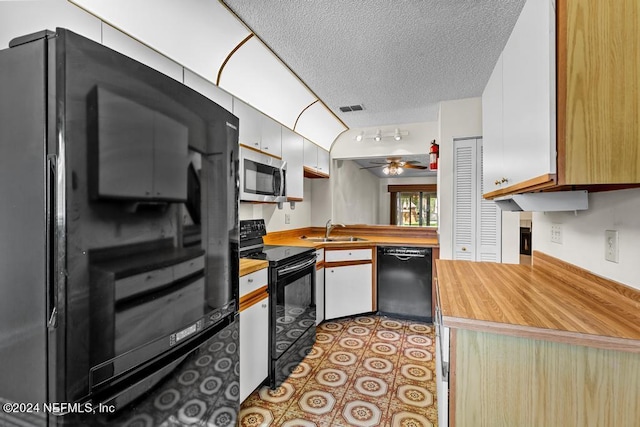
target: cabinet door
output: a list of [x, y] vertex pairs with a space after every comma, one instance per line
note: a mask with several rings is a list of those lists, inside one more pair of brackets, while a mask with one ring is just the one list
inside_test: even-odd
[[234, 97], [233, 102], [233, 114], [239, 118], [239, 143], [259, 150], [261, 146], [261, 126], [262, 114], [252, 107]]
[[261, 143], [260, 150], [276, 157], [282, 157], [282, 145], [281, 147], [282, 135], [281, 130], [282, 126], [274, 120], [264, 115], [261, 115]]
[[289, 129], [282, 127], [282, 159], [287, 162], [287, 197], [292, 198], [303, 199], [303, 177], [303, 165], [304, 151], [303, 138]]
[[550, 0], [526, 2], [503, 52], [503, 128], [504, 146], [502, 162], [504, 166], [504, 176], [508, 181], [502, 187], [514, 185], [547, 174], [555, 173], [556, 158], [555, 117], [555, 53], [554, 45], [555, 35], [555, 17]]
[[153, 197], [167, 200], [186, 201], [187, 195], [188, 139], [188, 131], [187, 127], [160, 113], [155, 113], [154, 122], [153, 189]]
[[500, 56], [486, 86], [482, 96], [483, 143], [483, 172], [484, 192], [486, 193], [499, 189], [502, 184], [501, 179], [504, 174], [503, 170], [504, 166], [502, 158], [503, 142], [503, 93], [502, 86], [503, 82], [502, 73], [503, 66], [502, 55]]
[[316, 271], [316, 324], [320, 324], [324, 320], [325, 316], [325, 270], [326, 269], [322, 268]]
[[304, 139], [304, 166], [311, 168], [316, 169], [318, 165], [318, 146], [306, 139]]
[[240, 312], [240, 402], [244, 401], [267, 377], [268, 373], [268, 297]]
[[325, 317], [329, 319], [368, 312], [372, 311], [372, 264], [364, 264], [360, 265], [327, 268], [325, 271]]
[[318, 172], [329, 175], [330, 173], [330, 156], [329, 152], [323, 149], [318, 147], [317, 152], [318, 163], [317, 168]]

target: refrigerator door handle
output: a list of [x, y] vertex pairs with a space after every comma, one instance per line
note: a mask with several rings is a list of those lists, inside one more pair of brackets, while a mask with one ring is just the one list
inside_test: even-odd
[[46, 211], [47, 221], [47, 231], [46, 235], [47, 243], [47, 277], [47, 320], [48, 318], [47, 326], [49, 330], [57, 328], [57, 294], [56, 277], [55, 273], [56, 269], [56, 254], [55, 243], [56, 225], [55, 221], [56, 215], [56, 186], [57, 180], [56, 157], [53, 153], [47, 156], [47, 179], [46, 183], [47, 199]]

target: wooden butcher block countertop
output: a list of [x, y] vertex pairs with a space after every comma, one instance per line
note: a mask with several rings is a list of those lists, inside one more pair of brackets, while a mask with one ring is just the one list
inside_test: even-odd
[[528, 266], [479, 262], [444, 260], [436, 261], [439, 293], [443, 324], [448, 327], [498, 333], [502, 334], [610, 349], [640, 353], [640, 291], [594, 275], [587, 271], [539, 252], [534, 252], [534, 266]]

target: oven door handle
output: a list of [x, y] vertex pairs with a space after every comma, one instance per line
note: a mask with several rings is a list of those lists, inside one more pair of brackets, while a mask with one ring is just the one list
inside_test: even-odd
[[316, 260], [315, 256], [314, 255], [313, 259], [308, 260], [282, 269], [278, 270], [278, 276], [280, 276], [296, 271], [301, 270], [315, 264]]

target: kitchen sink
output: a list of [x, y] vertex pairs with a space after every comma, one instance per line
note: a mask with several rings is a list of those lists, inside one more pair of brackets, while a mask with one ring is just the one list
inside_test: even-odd
[[364, 239], [352, 236], [336, 236], [327, 238], [323, 237], [312, 237], [302, 236], [301, 239], [306, 240], [312, 242], [350, 242], [367, 241]]

